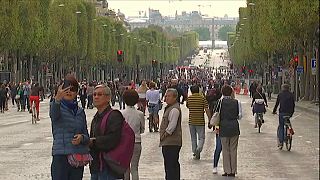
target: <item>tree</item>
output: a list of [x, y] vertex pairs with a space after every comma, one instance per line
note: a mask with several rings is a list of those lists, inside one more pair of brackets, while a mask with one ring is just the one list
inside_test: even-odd
[[209, 28], [204, 27], [200, 27], [193, 30], [193, 31], [197, 32], [199, 35], [199, 40], [201, 41], [205, 41], [210, 40], [210, 33]]
[[234, 32], [235, 30], [235, 28], [231, 26], [227, 25], [228, 26], [224, 26], [219, 29], [218, 34], [218, 38], [223, 41], [227, 41], [228, 36], [228, 32]]

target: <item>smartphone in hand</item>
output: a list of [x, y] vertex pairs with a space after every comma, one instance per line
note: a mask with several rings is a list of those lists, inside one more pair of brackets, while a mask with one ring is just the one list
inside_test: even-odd
[[70, 86], [70, 81], [66, 80], [63, 81], [63, 85], [62, 89], [64, 89]]

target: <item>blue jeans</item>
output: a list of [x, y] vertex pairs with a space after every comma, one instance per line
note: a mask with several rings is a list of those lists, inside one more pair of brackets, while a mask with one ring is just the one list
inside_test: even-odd
[[52, 180], [82, 180], [83, 178], [84, 167], [80, 167], [76, 168], [71, 166], [68, 162], [67, 155], [54, 155], [52, 160], [51, 169], [51, 174]]
[[282, 117], [287, 116], [289, 115], [286, 113], [279, 113], [279, 124], [277, 134], [278, 140], [279, 138], [279, 143], [282, 144], [283, 144], [284, 140], [284, 133], [285, 135], [284, 130], [285, 119]]
[[222, 150], [222, 146], [220, 137], [217, 133], [216, 135], [216, 145], [214, 155], [213, 166], [214, 168], [218, 166], [218, 164], [220, 156]]
[[100, 171], [97, 173], [91, 174], [91, 180], [115, 180], [118, 179], [109, 174], [108, 170], [106, 169], [104, 169], [101, 173]]
[[[205, 140], [205, 126], [201, 126], [189, 125], [190, 132], [192, 144], [192, 151], [195, 155], [197, 151], [200, 152], [202, 151]], [[198, 139], [199, 141], [196, 140]]]

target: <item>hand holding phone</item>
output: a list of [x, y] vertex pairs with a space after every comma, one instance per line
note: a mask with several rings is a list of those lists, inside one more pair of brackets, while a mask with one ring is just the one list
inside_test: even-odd
[[74, 137], [72, 141], [72, 144], [75, 145], [79, 145], [81, 142], [83, 138], [84, 137], [80, 134], [76, 134], [75, 136], [74, 134]]

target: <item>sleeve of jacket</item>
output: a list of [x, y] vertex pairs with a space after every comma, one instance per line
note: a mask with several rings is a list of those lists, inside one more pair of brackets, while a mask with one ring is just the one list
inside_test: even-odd
[[86, 115], [84, 111], [83, 109], [83, 111], [82, 115], [83, 113], [84, 125], [82, 131], [82, 133], [83, 139], [81, 143], [85, 145], [86, 145], [88, 144], [90, 139], [89, 136], [87, 125]]
[[124, 119], [120, 111], [115, 110], [110, 114], [109, 119], [106, 125], [106, 130], [104, 135], [102, 136], [98, 136], [96, 137], [96, 141], [94, 145], [95, 148], [101, 151], [107, 152], [115, 148], [119, 143], [121, 138], [122, 126]]
[[278, 94], [275, 106], [274, 105], [273, 113], [276, 113], [278, 107], [280, 102], [280, 94]]
[[61, 115], [60, 106], [60, 102], [55, 100], [53, 100], [50, 104], [50, 108], [49, 115], [51, 119], [51, 121], [55, 121], [59, 120]]

